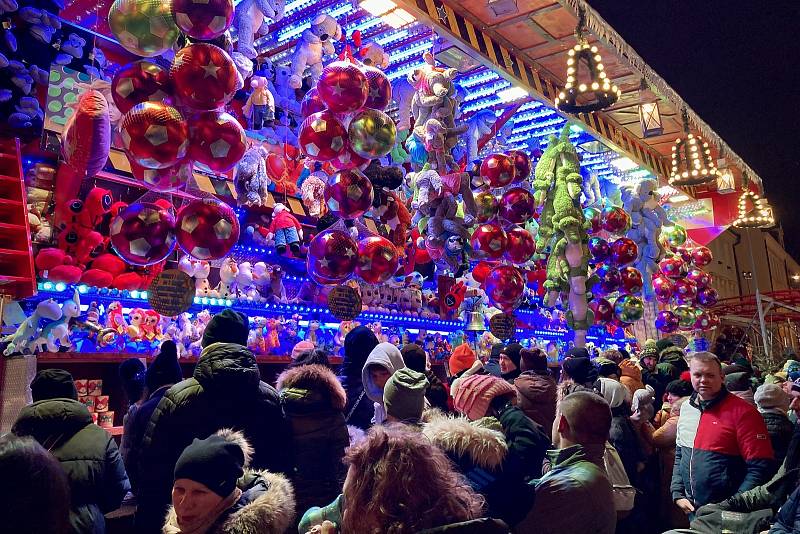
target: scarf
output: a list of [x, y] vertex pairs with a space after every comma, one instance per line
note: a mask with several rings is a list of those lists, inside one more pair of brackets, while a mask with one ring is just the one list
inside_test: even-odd
[[[217, 506], [209, 511], [203, 516], [199, 517], [190, 524], [182, 525], [178, 524], [177, 514], [173, 515], [175, 520], [173, 525], [171, 516], [162, 529], [163, 534], [206, 534], [214, 525], [222, 514], [236, 503], [242, 495], [242, 490], [236, 487], [232, 493], [220, 502]], [[170, 514], [172, 517], [174, 510]]]

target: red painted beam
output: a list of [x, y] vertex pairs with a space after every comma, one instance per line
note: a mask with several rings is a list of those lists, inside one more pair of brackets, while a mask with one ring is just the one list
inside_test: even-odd
[[478, 153], [490, 141], [517, 112], [522, 105], [528, 101], [526, 99], [519, 102], [506, 109], [496, 121], [492, 128], [492, 132], [482, 137], [478, 142]]

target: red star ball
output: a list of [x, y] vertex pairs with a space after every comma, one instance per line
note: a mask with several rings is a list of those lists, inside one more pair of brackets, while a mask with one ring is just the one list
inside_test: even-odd
[[658, 330], [663, 333], [674, 333], [679, 327], [679, 319], [672, 311], [665, 310], [658, 312], [655, 321], [655, 325]]
[[143, 167], [154, 169], [161, 169], [173, 166], [186, 155], [188, 144], [188, 127], [186, 121], [176, 109], [161, 102], [144, 102], [133, 107], [122, 118], [121, 136], [124, 148], [130, 159]]
[[614, 264], [620, 267], [633, 263], [637, 259], [638, 253], [638, 246], [632, 239], [625, 237], [620, 237], [611, 243], [612, 260]]
[[217, 111], [209, 111], [195, 115], [189, 119], [189, 136], [190, 142], [188, 152], [190, 158], [205, 165], [213, 171], [218, 172], [226, 172], [235, 166], [241, 159], [247, 148], [247, 138], [244, 130], [237, 120], [230, 114]]
[[622, 234], [630, 228], [631, 222], [630, 216], [623, 208], [615, 206], [607, 206], [601, 211], [600, 218], [603, 229], [612, 234]]
[[513, 161], [515, 169], [515, 181], [521, 181], [526, 179], [530, 175], [532, 168], [530, 157], [524, 152], [517, 150], [508, 151], [508, 155]]
[[659, 262], [659, 269], [661, 273], [670, 278], [677, 279], [686, 276], [688, 271], [687, 265], [680, 256], [674, 255], [676, 256], [671, 256], [664, 259]]
[[696, 268], [691, 268], [686, 275], [686, 278], [696, 284], [698, 288], [703, 288], [710, 287], [713, 281], [712, 275], [700, 269]]
[[363, 173], [356, 169], [339, 171], [330, 177], [324, 191], [324, 197], [328, 207], [335, 215], [345, 219], [353, 219], [362, 215], [371, 208], [374, 192], [370, 181]]
[[381, 70], [377, 68], [365, 65], [362, 69], [366, 77], [368, 85], [368, 95], [364, 107], [375, 109], [384, 111], [392, 101], [392, 92], [391, 83], [385, 73]]
[[500, 215], [508, 222], [514, 224], [522, 224], [531, 219], [535, 211], [535, 200], [533, 195], [529, 190], [519, 187], [514, 187], [505, 192], [500, 203]]
[[307, 272], [322, 284], [339, 284], [347, 280], [355, 271], [358, 259], [358, 247], [348, 232], [336, 229], [326, 229], [313, 238], [309, 244], [307, 260]]
[[472, 256], [476, 258], [483, 258], [498, 259], [502, 257], [508, 246], [508, 240], [505, 232], [499, 224], [495, 223], [483, 223], [476, 227], [471, 236]]
[[151, 169], [140, 166], [135, 162], [129, 160], [134, 178], [146, 184], [151, 189], [158, 192], [172, 192], [177, 190], [184, 186], [192, 174], [193, 165], [191, 161], [181, 161], [170, 167], [159, 169]]
[[328, 162], [332, 167], [338, 171], [353, 169], [364, 169], [369, 164], [371, 160], [362, 157], [354, 152], [348, 143], [343, 151], [337, 156]]
[[301, 102], [301, 115], [304, 119], [315, 113], [323, 111], [327, 109], [325, 104], [320, 97], [316, 88], [314, 87], [307, 92]]
[[511, 311], [518, 306], [523, 295], [525, 284], [525, 280], [517, 267], [506, 265], [499, 265], [490, 272], [485, 282], [486, 293], [491, 303], [505, 312]]
[[358, 261], [355, 271], [357, 275], [369, 284], [377, 284], [385, 282], [391, 278], [397, 270], [399, 262], [399, 257], [397, 249], [391, 241], [381, 236], [370, 236], [358, 241]]
[[536, 250], [534, 238], [528, 230], [518, 226], [514, 226], [506, 233], [508, 240], [508, 244], [505, 253], [505, 258], [511, 262], [517, 264], [522, 264], [528, 262], [532, 257]]
[[172, 0], [172, 15], [178, 27], [188, 36], [200, 40], [209, 40], [217, 38], [229, 28], [233, 20], [234, 10], [233, 0]]
[[718, 293], [716, 289], [709, 287], [704, 287], [706, 288], [699, 289], [696, 298], [699, 305], [705, 307], [709, 307], [713, 306], [717, 303], [718, 299]]
[[112, 99], [121, 113], [126, 113], [136, 105], [148, 101], [165, 101], [171, 92], [169, 72], [161, 66], [146, 60], [141, 60], [130, 63], [119, 70], [115, 75], [112, 81], [111, 90]]
[[340, 113], [355, 112], [364, 106], [369, 93], [369, 89], [366, 76], [362, 70], [352, 63], [341, 61], [336, 61], [325, 67], [317, 84], [319, 95], [330, 111]]
[[162, 261], [174, 250], [176, 237], [175, 233], [176, 221], [171, 212], [155, 204], [138, 202], [128, 206], [113, 219], [110, 225], [110, 237], [112, 246], [122, 259], [131, 264], [142, 266], [149, 265]]
[[710, 249], [704, 246], [698, 246], [691, 251], [691, 258], [694, 265], [701, 268], [710, 264], [713, 259], [712, 253]]
[[652, 277], [652, 283], [656, 300], [664, 304], [669, 303], [673, 296], [675, 288], [671, 279], [662, 274], [657, 274]]
[[692, 304], [697, 296], [697, 287], [695, 283], [685, 278], [681, 278], [674, 281], [674, 294], [676, 301], [680, 304]]
[[503, 154], [491, 154], [484, 159], [480, 168], [480, 176], [492, 187], [504, 187], [514, 182], [516, 170], [512, 158]]
[[176, 53], [170, 73], [173, 84], [175, 95], [182, 104], [196, 110], [213, 110], [221, 107], [232, 99], [237, 89], [237, 84], [240, 76], [231, 57], [219, 47], [206, 43], [196, 43], [188, 45]]
[[344, 127], [332, 112], [326, 110], [309, 115], [301, 125], [299, 133], [299, 142], [301, 150], [305, 155], [317, 161], [323, 162], [332, 160], [344, 152], [347, 147], [347, 132]]
[[609, 301], [603, 298], [599, 298], [588, 303], [588, 307], [593, 311], [594, 317], [594, 324], [605, 325], [612, 321], [614, 314], [614, 308]]
[[182, 250], [194, 258], [202, 260], [209, 260], [220, 259], [227, 255], [238, 240], [240, 231], [240, 226], [235, 212], [228, 204], [212, 198], [205, 198], [191, 201], [180, 209], [177, 216], [177, 235], [178, 243]]
[[620, 290], [627, 294], [640, 294], [643, 288], [643, 280], [641, 272], [637, 269], [630, 266], [619, 269], [620, 274], [621, 284]]

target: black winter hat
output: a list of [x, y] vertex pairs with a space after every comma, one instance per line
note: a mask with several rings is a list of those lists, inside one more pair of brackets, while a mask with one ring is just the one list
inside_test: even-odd
[[246, 347], [249, 333], [249, 324], [248, 317], [242, 313], [233, 310], [229, 308], [213, 316], [205, 329], [201, 344], [203, 348], [218, 342], [239, 344]]
[[174, 384], [181, 381], [183, 377], [178, 360], [176, 344], [171, 340], [166, 340], [161, 345], [159, 353], [147, 369], [145, 381], [148, 389], [151, 393], [165, 385]]
[[667, 338], [662, 338], [656, 342], [656, 349], [658, 350], [659, 354], [666, 348], [674, 346], [673, 342]]
[[345, 337], [343, 347], [344, 356], [340, 370], [340, 375], [344, 377], [351, 377], [356, 378], [360, 383], [363, 368], [370, 353], [379, 343], [373, 331], [363, 325], [359, 325], [349, 332]]
[[413, 343], [408, 343], [402, 347], [401, 352], [405, 365], [410, 369], [424, 374], [427, 369], [427, 356], [423, 348], [417, 344]]
[[517, 343], [510, 343], [502, 349], [501, 353], [508, 357], [514, 364], [518, 369], [520, 366], [521, 354], [522, 346]]
[[585, 358], [589, 359], [590, 355], [587, 349], [583, 347], [571, 347], [567, 352], [566, 357], [579, 358]]
[[492, 360], [498, 360], [500, 355], [503, 350], [505, 346], [503, 343], [497, 343], [492, 345], [489, 359]]
[[120, 364], [118, 372], [129, 403], [135, 403], [141, 399], [145, 386], [145, 366], [139, 358], [129, 358]]
[[236, 487], [236, 481], [243, 475], [244, 453], [239, 445], [228, 440], [218, 435], [213, 435], [203, 440], [195, 439], [181, 454], [176, 464], [174, 472], [174, 480], [187, 479], [203, 484], [210, 490], [224, 498], [229, 496]]
[[738, 372], [725, 375], [725, 385], [728, 390], [733, 392], [740, 391], [747, 391], [752, 389], [751, 374], [746, 372]]
[[690, 382], [683, 380], [673, 380], [667, 384], [666, 389], [666, 393], [670, 393], [677, 396], [682, 397], [686, 397], [690, 396], [693, 392], [693, 388]]
[[621, 377], [621, 371], [619, 365], [609, 359], [599, 358], [596, 362], [598, 373], [601, 377], [609, 377], [612, 375], [616, 375], [618, 378]]
[[34, 402], [42, 400], [61, 398], [65, 398], [77, 400], [78, 396], [76, 387], [72, 376], [68, 371], [60, 369], [46, 369], [41, 371], [37, 372], [30, 386], [32, 391], [32, 397]]
[[582, 384], [595, 381], [597, 377], [597, 371], [589, 358], [579, 357], [571, 357], [564, 360], [562, 366], [564, 371], [575, 383]]

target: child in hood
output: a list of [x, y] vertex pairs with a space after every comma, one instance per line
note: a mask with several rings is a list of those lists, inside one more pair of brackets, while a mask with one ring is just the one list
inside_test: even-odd
[[377, 345], [368, 356], [362, 371], [362, 380], [366, 396], [374, 402], [375, 413], [372, 423], [381, 424], [387, 419], [383, 399], [384, 386], [393, 373], [405, 366], [400, 350], [393, 344], [385, 342]]

